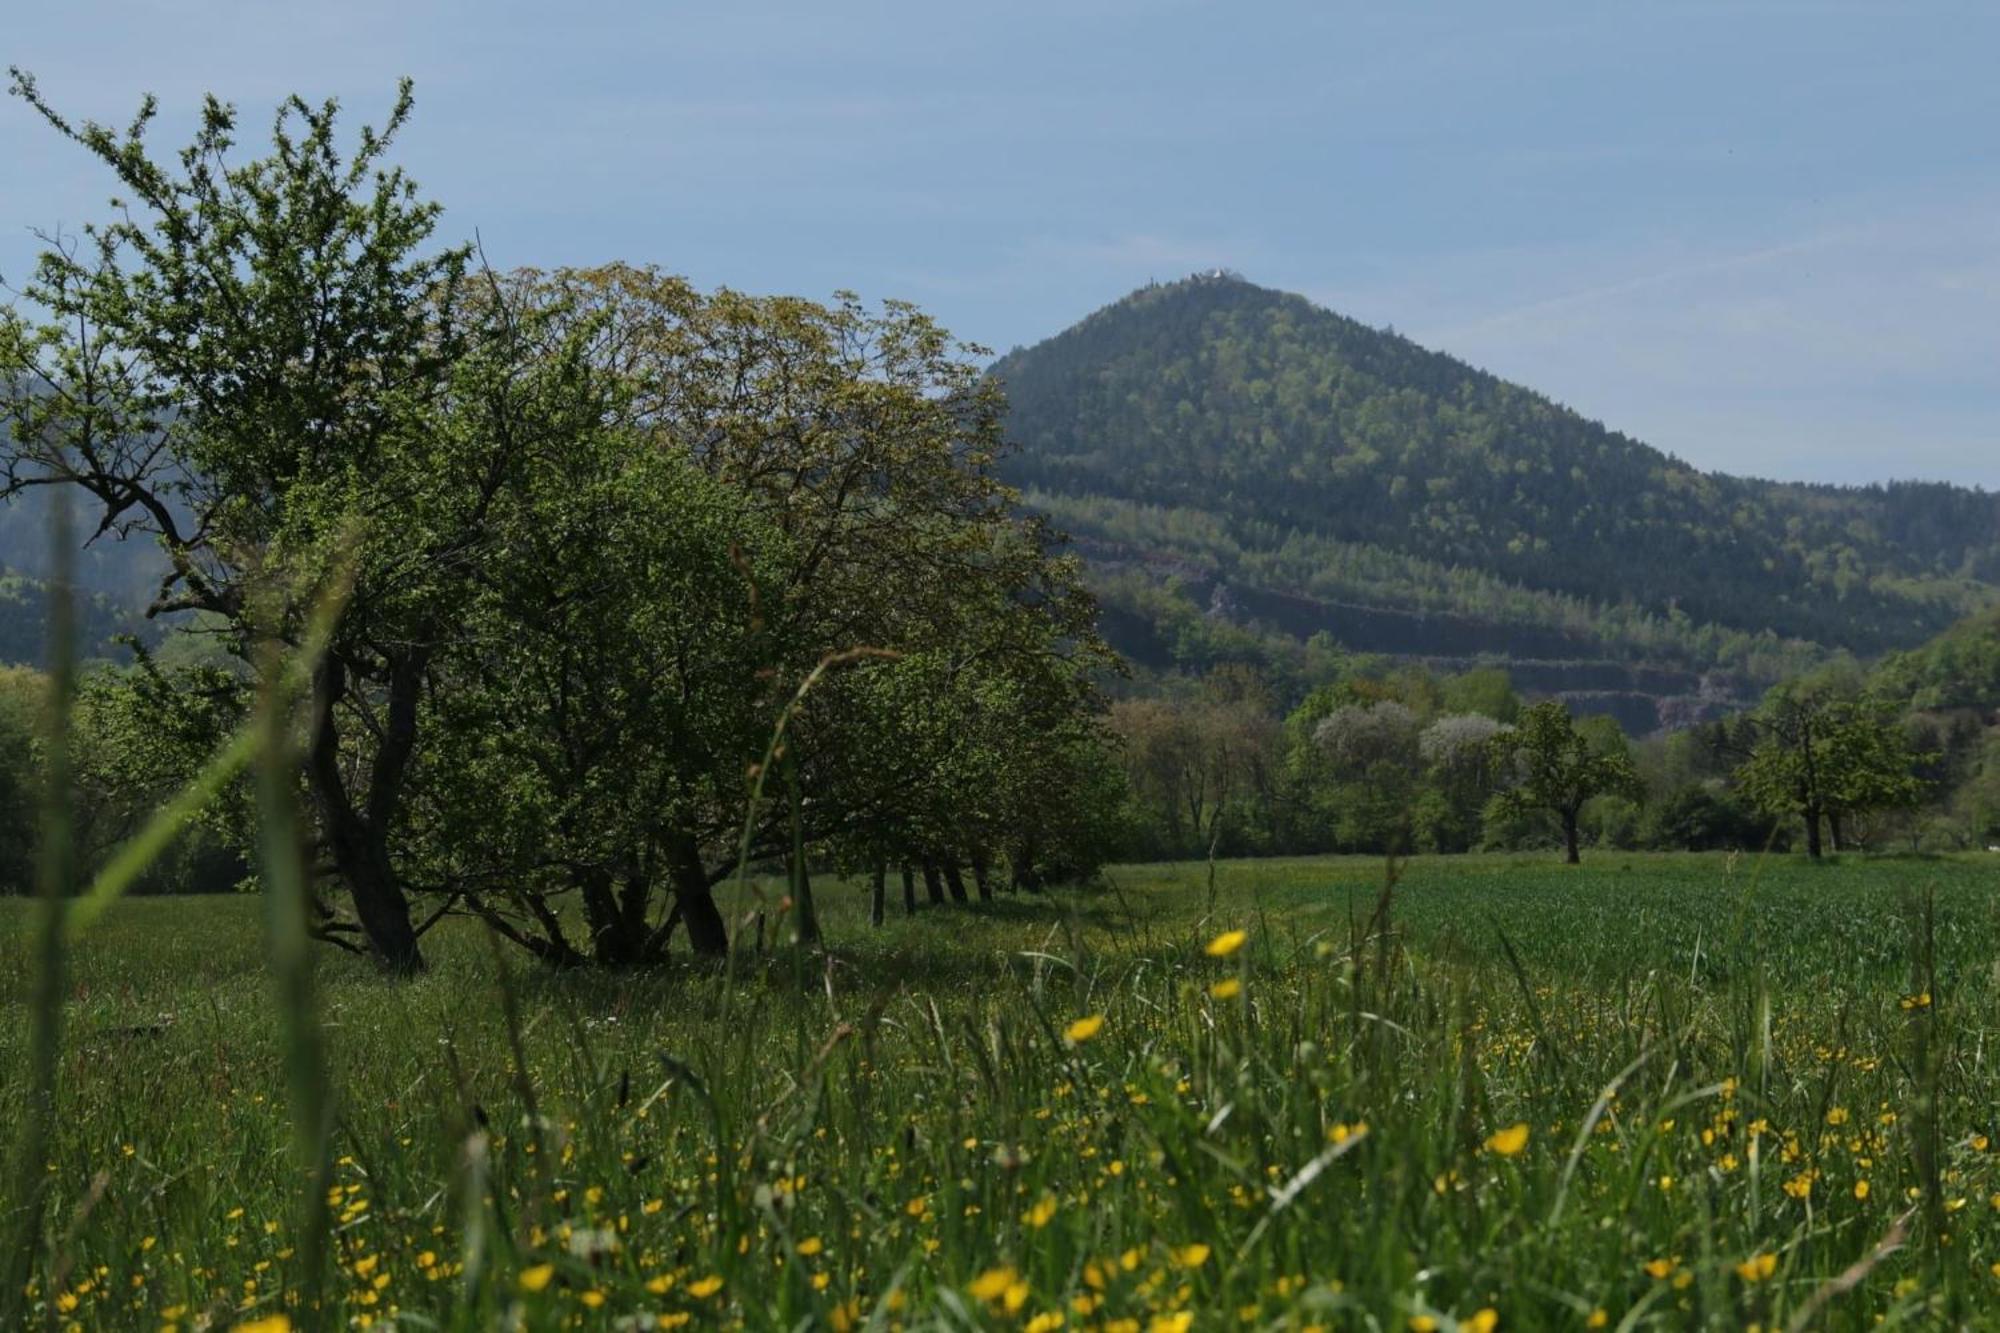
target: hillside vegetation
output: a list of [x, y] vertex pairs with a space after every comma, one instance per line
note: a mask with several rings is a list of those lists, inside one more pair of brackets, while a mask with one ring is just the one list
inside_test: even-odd
[[[1103, 575], [1142, 569], [1155, 580], [1178, 573], [1197, 599], [1263, 593], [1306, 599], [1288, 626], [1269, 614], [1236, 617], [1297, 636], [1317, 604], [1324, 628], [1343, 641], [1344, 602], [1464, 619], [1496, 651], [1525, 658], [1550, 655], [1527, 631], [1560, 631], [1575, 654], [1736, 668], [1768, 681], [1828, 648], [1870, 655], [1914, 644], [1993, 600], [2000, 577], [2000, 496], [1934, 483], [1896, 483], [1860, 488], [1781, 484], [1703, 472], [1522, 388], [1402, 338], [1226, 274], [1148, 287], [992, 367], [1010, 399], [1008, 475], [1076, 535]], [[1351, 648], [1375, 649], [1364, 624]]]

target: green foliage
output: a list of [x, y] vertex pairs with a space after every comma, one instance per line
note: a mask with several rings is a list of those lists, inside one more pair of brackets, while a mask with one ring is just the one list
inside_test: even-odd
[[[832, 966], [780, 949], [723, 986], [705, 969], [505, 976], [476, 923], [449, 922], [430, 937], [431, 977], [385, 988], [359, 960], [322, 958], [324, 1101], [335, 1122], [324, 1312], [292, 1311], [294, 1328], [397, 1318], [446, 1330], [606, 1326], [689, 1315], [686, 1327], [1013, 1326], [1090, 1303], [1093, 1324], [1255, 1309], [1257, 1327], [1463, 1325], [1490, 1307], [1504, 1328], [1587, 1327], [1789, 1327], [1821, 1294], [1811, 1328], [1980, 1327], [1991, 1300], [2000, 1177], [1980, 1035], [2000, 1011], [1995, 877], [1979, 857], [1802, 864], [1630, 853], [1554, 877], [1533, 858], [1421, 858], [1407, 864], [1384, 919], [1378, 859], [1221, 862], [1212, 899], [1203, 864], [1114, 867], [1117, 891], [1021, 896], [956, 914], [947, 934], [920, 919], [869, 929], [859, 883], [820, 884]], [[48, 1314], [106, 1331], [261, 1319], [301, 1293], [307, 1235], [284, 1089], [292, 1039], [275, 1017], [253, 901], [121, 903], [73, 961], [63, 1108], [47, 1146], [51, 1199], [26, 1327]], [[0, 904], [0, 1003], [22, 1010], [32, 932], [22, 904]], [[21, 1068], [25, 1033], [0, 1029], [0, 1070]], [[0, 1142], [17, 1138], [26, 1099], [0, 1099]], [[1937, 884], [1933, 913], [1895, 891], [1914, 878]], [[1203, 945], [1238, 926], [1249, 943], [1218, 960]], [[1066, 1044], [1071, 1021], [1102, 1014], [1096, 1035]], [[1488, 1144], [1518, 1124], [1527, 1128], [1511, 1157]], [[724, 889], [732, 916], [760, 902]]]
[[1891, 655], [1874, 670], [1871, 684], [1876, 692], [1912, 710], [1931, 712], [1971, 710], [1990, 715], [2000, 708], [2000, 614], [1987, 613], [1967, 618], [1916, 649]]
[[1755, 741], [1736, 778], [1741, 792], [1767, 815], [1803, 820], [1809, 855], [1820, 856], [1822, 820], [1831, 821], [1836, 852], [1841, 848], [1841, 819], [1871, 810], [1912, 808], [1922, 799], [1924, 784], [1916, 772], [1917, 760], [1900, 725], [1877, 704], [1845, 695], [1838, 686], [1810, 680], [1775, 689], [1755, 716], [1745, 721]]
[[1239, 587], [1315, 599], [1285, 631], [1302, 640], [1310, 613], [1327, 628], [1368, 607], [1444, 612], [1536, 658], [1600, 655], [1733, 668], [1768, 682], [1811, 662], [1814, 644], [1871, 652], [1908, 645], [1991, 600], [2000, 577], [2000, 499], [1977, 492], [1920, 483], [1851, 489], [1782, 485], [1702, 472], [1495, 377], [1289, 296], [1224, 276], [1145, 288], [1038, 346], [1008, 355], [993, 367], [1011, 400], [1010, 435], [1023, 446], [1008, 473], [1083, 540], [1106, 571], [1130, 570], [1136, 559], [1199, 569]]
[[[18, 308], [0, 318], [0, 381], [8, 391], [3, 493], [67, 487], [91, 502], [98, 530], [151, 538], [169, 566], [148, 614], [194, 613], [229, 664], [155, 670], [97, 691], [82, 731], [103, 731], [101, 777], [127, 764], [132, 782], [99, 802], [113, 831], [203, 762], [186, 726], [244, 717], [267, 672], [267, 640], [296, 646], [325, 585], [351, 584], [318, 665], [300, 759], [319, 882], [346, 895], [314, 894], [315, 930], [337, 943], [354, 934], [391, 971], [421, 971], [420, 933], [451, 910], [467, 911], [549, 961], [654, 962], [678, 925], [701, 953], [728, 951], [712, 886], [771, 855], [793, 859], [801, 923], [810, 921], [803, 853], [856, 848], [982, 868], [1004, 854], [1018, 876], [1087, 872], [1103, 838], [1074, 824], [1106, 807], [1090, 677], [1109, 662], [1075, 566], [994, 476], [1001, 402], [967, 349], [910, 306], [700, 294], [674, 277], [628, 268], [469, 277], [470, 248], [434, 242], [440, 212], [388, 158], [412, 106], [406, 83], [384, 127], [342, 140], [333, 103], [285, 102], [264, 157], [238, 155], [236, 112], [210, 98], [188, 149], [164, 159], [149, 147], [150, 101], [125, 132], [64, 120], [18, 72], [16, 93], [116, 175], [131, 205], [43, 255]], [[555, 904], [570, 893], [585, 901], [589, 946], [568, 939]], [[250, 817], [214, 816], [247, 846]], [[765, 791], [776, 764], [797, 798]]]
[[1560, 824], [1568, 860], [1575, 864], [1579, 858], [1580, 817], [1586, 804], [1599, 797], [1640, 795], [1642, 786], [1617, 724], [1608, 718], [1591, 718], [1578, 725], [1561, 702], [1549, 699], [1523, 710], [1514, 728], [1494, 740], [1510, 782], [1498, 793], [1498, 810], [1514, 819], [1539, 811], [1553, 815]]
[[37, 803], [36, 748], [41, 702], [47, 684], [39, 674], [28, 669], [0, 667], [0, 896], [27, 892], [31, 887]]
[[1761, 819], [1720, 782], [1691, 782], [1655, 797], [1647, 807], [1640, 837], [1646, 846], [1681, 851], [1737, 850], [1758, 851], [1773, 843], [1773, 829], [1769, 820]]

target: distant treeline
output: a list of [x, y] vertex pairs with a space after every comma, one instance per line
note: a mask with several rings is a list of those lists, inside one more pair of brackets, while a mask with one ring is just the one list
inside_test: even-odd
[[[1377, 657], [1349, 656], [1325, 644], [1306, 646], [1326, 680], [1292, 707], [1257, 670], [1228, 662], [1200, 677], [1170, 676], [1111, 707], [1128, 779], [1128, 854], [1148, 858], [1336, 852], [1450, 852], [1559, 846], [1565, 834], [1562, 811], [1518, 800], [1527, 769], [1520, 721], [1531, 709], [1500, 667], [1447, 675]], [[1778, 683], [1756, 707], [1685, 729], [1632, 741], [1608, 715], [1570, 723], [1580, 749], [1630, 767], [1630, 775], [1581, 794], [1572, 813], [1582, 845], [1631, 849], [1961, 850], [2000, 842], [2000, 618], [1987, 613], [1867, 673], [1845, 661]]]

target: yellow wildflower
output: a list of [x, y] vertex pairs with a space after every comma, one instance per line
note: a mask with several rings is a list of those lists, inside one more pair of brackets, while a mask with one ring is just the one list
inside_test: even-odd
[[1011, 1285], [1017, 1281], [1018, 1275], [1013, 1268], [1004, 1266], [987, 1270], [968, 1284], [967, 1291], [978, 1300], [991, 1302], [1000, 1299]]
[[1496, 1132], [1484, 1142], [1487, 1150], [1503, 1157], [1518, 1156], [1525, 1148], [1530, 1138], [1530, 1126], [1522, 1122]]
[[1777, 1256], [1770, 1252], [1761, 1252], [1735, 1265], [1736, 1274], [1746, 1282], [1759, 1282], [1767, 1280], [1775, 1273], [1777, 1265]]
[[1073, 1045], [1087, 1041], [1095, 1037], [1101, 1030], [1105, 1022], [1104, 1015], [1097, 1014], [1079, 1018], [1069, 1024], [1064, 1032], [1065, 1040]]
[[1247, 941], [1247, 932], [1239, 929], [1224, 932], [1211, 940], [1205, 947], [1205, 951], [1209, 957], [1222, 958], [1235, 954]]
[[234, 1333], [291, 1333], [292, 1325], [288, 1316], [281, 1313], [253, 1320], [241, 1322], [233, 1325]]

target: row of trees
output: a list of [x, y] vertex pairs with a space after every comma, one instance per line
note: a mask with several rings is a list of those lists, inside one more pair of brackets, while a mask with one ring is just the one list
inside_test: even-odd
[[[704, 294], [650, 269], [492, 273], [469, 247], [433, 244], [440, 213], [387, 157], [412, 108], [407, 84], [385, 126], [342, 148], [333, 104], [286, 103], [266, 157], [237, 161], [235, 111], [211, 99], [192, 144], [165, 160], [148, 147], [149, 102], [125, 131], [67, 121], [17, 72], [15, 92], [116, 174], [122, 193], [116, 220], [52, 242], [0, 329], [0, 374], [12, 427], [0, 456], [7, 491], [59, 486], [77, 496], [97, 538], [156, 541], [170, 564], [148, 614], [187, 619], [210, 646], [206, 662], [141, 665], [90, 681], [78, 716], [165, 779], [192, 769], [246, 719], [279, 660], [297, 659], [318, 616], [334, 613], [299, 724], [323, 937], [363, 948], [397, 972], [422, 968], [421, 932], [444, 912], [468, 912], [550, 962], [638, 963], [659, 957], [677, 927], [705, 955], [729, 947], [714, 887], [752, 862], [788, 863], [799, 932], [814, 933], [808, 859], [880, 870], [905, 861], [985, 885], [994, 866], [1027, 883], [1093, 862], [1118, 798], [1089, 680], [1107, 660], [1076, 568], [994, 477], [1002, 402], [975, 358], [914, 308]], [[205, 815], [219, 843], [247, 846], [253, 810], [229, 798]]]
[[1361, 657], [1280, 719], [1255, 675], [1226, 669], [1175, 696], [1118, 701], [1109, 714], [1128, 768], [1128, 833], [1136, 854], [1159, 857], [1254, 853], [1437, 851], [1560, 845], [1573, 862], [1584, 844], [1692, 850], [1799, 845], [1816, 858], [1824, 847], [1881, 846], [1907, 830], [1912, 813], [1944, 784], [1935, 738], [1848, 672], [1801, 679], [1772, 690], [1759, 708], [1729, 720], [1633, 744], [1608, 715], [1574, 718], [1557, 699], [1525, 705], [1495, 668], [1442, 679], [1422, 669]]

